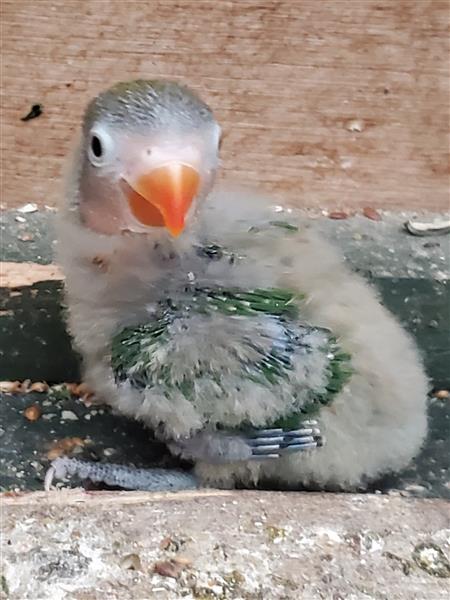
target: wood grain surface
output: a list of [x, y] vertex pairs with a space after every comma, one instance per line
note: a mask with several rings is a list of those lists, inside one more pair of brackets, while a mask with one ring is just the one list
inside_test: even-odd
[[[261, 186], [288, 202], [311, 207], [361, 208], [368, 205], [382, 208], [444, 210], [449, 207], [449, 2], [445, 0], [144, 0], [2, 0], [2, 203], [10, 208], [28, 202], [51, 205], [57, 202], [62, 163], [89, 97], [118, 80], [141, 77], [170, 77], [190, 83], [211, 104], [225, 130], [222, 177]], [[19, 120], [36, 102], [43, 103], [44, 114], [26, 123]]]

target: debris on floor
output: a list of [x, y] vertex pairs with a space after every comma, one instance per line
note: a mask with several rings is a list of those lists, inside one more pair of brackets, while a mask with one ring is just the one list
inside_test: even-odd
[[341, 211], [333, 211], [329, 213], [328, 214], [328, 218], [334, 220], [344, 220], [349, 218], [349, 214], [347, 212]]
[[382, 219], [381, 214], [375, 209], [371, 207], [367, 207], [363, 208], [362, 214], [367, 218], [374, 221], [381, 221]]
[[431, 221], [425, 222], [413, 219], [408, 220], [403, 224], [407, 232], [415, 236], [430, 236], [443, 235], [450, 232], [450, 219], [439, 218]]
[[34, 104], [26, 115], [20, 119], [21, 121], [26, 122], [30, 120], [34, 119], [38, 117], [42, 114], [43, 110], [43, 106], [40, 104]]
[[17, 208], [17, 212], [24, 214], [34, 213], [34, 212], [38, 211], [38, 205], [35, 203], [27, 203], [21, 207]]

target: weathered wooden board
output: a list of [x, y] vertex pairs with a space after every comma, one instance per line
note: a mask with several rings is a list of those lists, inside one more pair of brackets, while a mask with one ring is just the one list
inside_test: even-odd
[[[178, 600], [182, 598], [209, 598], [282, 600], [332, 598], [387, 598], [398, 600], [427, 599], [442, 600], [448, 596], [448, 504], [443, 500], [413, 499], [390, 495], [316, 494], [253, 492], [225, 492], [201, 491], [187, 494], [89, 493], [70, 491], [1, 497], [4, 510], [2, 522], [4, 599], [56, 598], [63, 600], [133, 599]], [[181, 567], [177, 580], [154, 572], [167, 573], [170, 559]]]
[[[226, 133], [223, 150], [223, 176], [261, 185], [292, 202], [308, 206], [319, 206], [447, 209], [449, 202], [448, 190], [449, 176], [449, 55], [448, 48], [449, 4], [447, 0], [244, 0], [225, 1], [207, 0], [2, 0], [3, 76], [3, 203], [11, 207], [31, 201], [49, 205], [57, 201], [61, 164], [88, 97], [117, 80], [140, 77], [170, 77], [189, 82], [213, 105]], [[26, 123], [19, 120], [36, 101], [44, 105], [44, 115]]]

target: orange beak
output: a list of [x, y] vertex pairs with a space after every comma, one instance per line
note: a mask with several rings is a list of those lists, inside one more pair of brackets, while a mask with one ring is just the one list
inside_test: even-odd
[[126, 185], [126, 193], [131, 211], [136, 218], [143, 224], [149, 226], [165, 226], [173, 236], [178, 237], [185, 227], [185, 219], [193, 200], [199, 190], [200, 177], [197, 171], [191, 167], [180, 163], [172, 163], [172, 164], [157, 168], [139, 177], [131, 184]]

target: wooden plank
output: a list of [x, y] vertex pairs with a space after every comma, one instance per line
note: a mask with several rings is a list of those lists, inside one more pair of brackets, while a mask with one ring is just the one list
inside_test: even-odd
[[[102, 509], [111, 504], [124, 506], [162, 502], [190, 502], [206, 498], [227, 498], [231, 496], [237, 498], [244, 493], [230, 490], [204, 489], [171, 492], [109, 491], [91, 491], [87, 492], [80, 488], [71, 489], [67, 488], [56, 491], [52, 490], [48, 492], [43, 491], [12, 494], [7, 492], [0, 494], [0, 501], [4, 507], [10, 506], [14, 508], [21, 506], [38, 506], [44, 503], [51, 506], [60, 505], [68, 506], [86, 503], [91, 507], [95, 505]], [[250, 496], [256, 493], [249, 492]]]
[[63, 279], [63, 274], [57, 265], [44, 265], [28, 262], [18, 263], [20, 262], [0, 262], [0, 288], [7, 288], [14, 289], [22, 287], [31, 286], [39, 282], [46, 281], [59, 281]]
[[[153, 495], [118, 494], [102, 495], [73, 492], [47, 495], [31, 494], [24, 499], [11, 498], [5, 503], [1, 525], [4, 599], [59, 598], [63, 600], [126, 599], [239, 598], [272, 600], [306, 598], [388, 598], [406, 600], [417, 598], [442, 599], [448, 596], [448, 506], [444, 500], [429, 500], [380, 495], [271, 493], [267, 492], [229, 492], [187, 496], [175, 494], [156, 500]], [[180, 567], [174, 578], [163, 576], [173, 564]], [[135, 570], [130, 570], [130, 553], [135, 561]]]
[[[448, 0], [238, 0], [145, 0], [3, 0], [1, 4], [3, 25], [3, 130], [0, 142], [4, 151], [2, 202], [11, 207], [31, 201], [52, 205], [58, 200], [61, 165], [88, 98], [114, 81], [139, 77], [169, 77], [189, 82], [211, 103], [224, 127], [223, 176], [259, 185], [296, 204], [308, 206], [374, 207], [442, 210], [448, 208], [449, 158], [449, 54], [448, 50], [449, 6]], [[44, 105], [44, 115], [25, 124], [19, 120], [36, 101]]]

